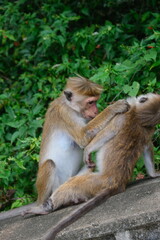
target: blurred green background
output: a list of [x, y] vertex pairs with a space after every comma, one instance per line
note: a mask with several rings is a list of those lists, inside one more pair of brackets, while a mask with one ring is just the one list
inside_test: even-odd
[[[156, 0], [84, 0], [79, 1], [63, 0], [35, 0], [31, 1], [23, 0], [13, 1], [0, 0], [0, 117], [0, 210], [14, 208], [36, 200], [35, 183], [38, 162], [42, 128], [45, 113], [49, 103], [58, 97], [65, 84], [67, 78], [78, 73], [104, 86], [104, 91], [98, 105], [101, 112], [110, 102], [129, 96], [135, 96], [142, 93], [153, 92], [160, 93], [160, 1]], [[157, 126], [153, 140], [155, 148], [156, 169], [160, 169], [160, 126]], [[140, 158], [134, 171], [133, 179], [146, 176], [143, 160]]]

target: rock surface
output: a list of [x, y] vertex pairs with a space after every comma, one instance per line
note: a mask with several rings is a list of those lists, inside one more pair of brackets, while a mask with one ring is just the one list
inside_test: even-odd
[[[125, 192], [112, 197], [102, 204], [91, 211], [71, 225], [62, 231], [57, 235], [56, 240], [97, 240], [160, 240], [160, 178], [141, 181], [138, 183], [130, 185]], [[2, 220], [2, 218], [10, 212], [2, 213], [0, 215], [0, 240], [39, 240], [45, 239], [44, 237], [47, 231], [53, 226], [58, 223], [58, 221], [78, 207], [79, 206], [74, 206], [61, 209], [48, 215], [40, 216], [30, 216], [24, 217], [20, 216]]]

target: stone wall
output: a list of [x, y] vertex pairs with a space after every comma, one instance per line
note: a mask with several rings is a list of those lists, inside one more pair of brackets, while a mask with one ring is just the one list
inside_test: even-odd
[[[160, 240], [160, 178], [143, 181], [133, 184], [127, 188], [126, 192], [117, 195], [112, 197], [102, 204], [91, 211], [74, 223], [62, 231], [57, 235], [56, 240], [123, 240]], [[9, 213], [0, 214], [0, 239], [3, 240], [34, 240], [45, 239], [44, 237], [47, 231], [59, 221], [63, 217], [67, 215], [79, 206], [75, 206], [62, 209], [45, 216], [34, 216], [20, 217], [22, 216], [1, 220], [1, 218]]]

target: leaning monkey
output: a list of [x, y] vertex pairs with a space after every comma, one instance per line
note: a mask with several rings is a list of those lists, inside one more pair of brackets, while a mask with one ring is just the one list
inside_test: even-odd
[[[84, 214], [99, 204], [102, 200], [121, 192], [125, 191], [126, 186], [132, 175], [134, 167], [138, 159], [150, 142], [153, 134], [155, 125], [160, 123], [160, 94], [149, 94], [140, 96], [137, 98], [131, 98], [127, 100], [130, 105], [130, 110], [124, 114], [116, 115], [106, 126], [103, 130], [99, 132], [93, 140], [89, 143], [84, 152], [84, 161], [88, 163], [88, 157], [91, 152], [98, 150], [97, 158], [99, 173], [94, 173], [86, 174], [82, 176], [75, 176], [58, 188], [51, 197], [43, 206], [44, 211], [52, 211], [62, 206], [68, 205], [70, 202], [77, 203], [87, 201], [89, 201], [76, 210], [49, 231], [45, 238], [47, 240], [54, 239], [57, 233]], [[92, 135], [94, 130], [94, 129], [88, 131], [88, 135]], [[160, 176], [157, 172], [156, 176]]]

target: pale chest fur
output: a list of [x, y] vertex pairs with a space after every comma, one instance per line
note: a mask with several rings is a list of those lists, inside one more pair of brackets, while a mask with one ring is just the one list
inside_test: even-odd
[[83, 150], [73, 141], [72, 137], [68, 135], [65, 131], [61, 130], [56, 130], [50, 135], [47, 146], [46, 147], [45, 152], [41, 158], [41, 163], [48, 159], [52, 159], [56, 165], [57, 169], [61, 172], [65, 172], [68, 176], [66, 177], [70, 177], [74, 175], [79, 171], [82, 160]]

